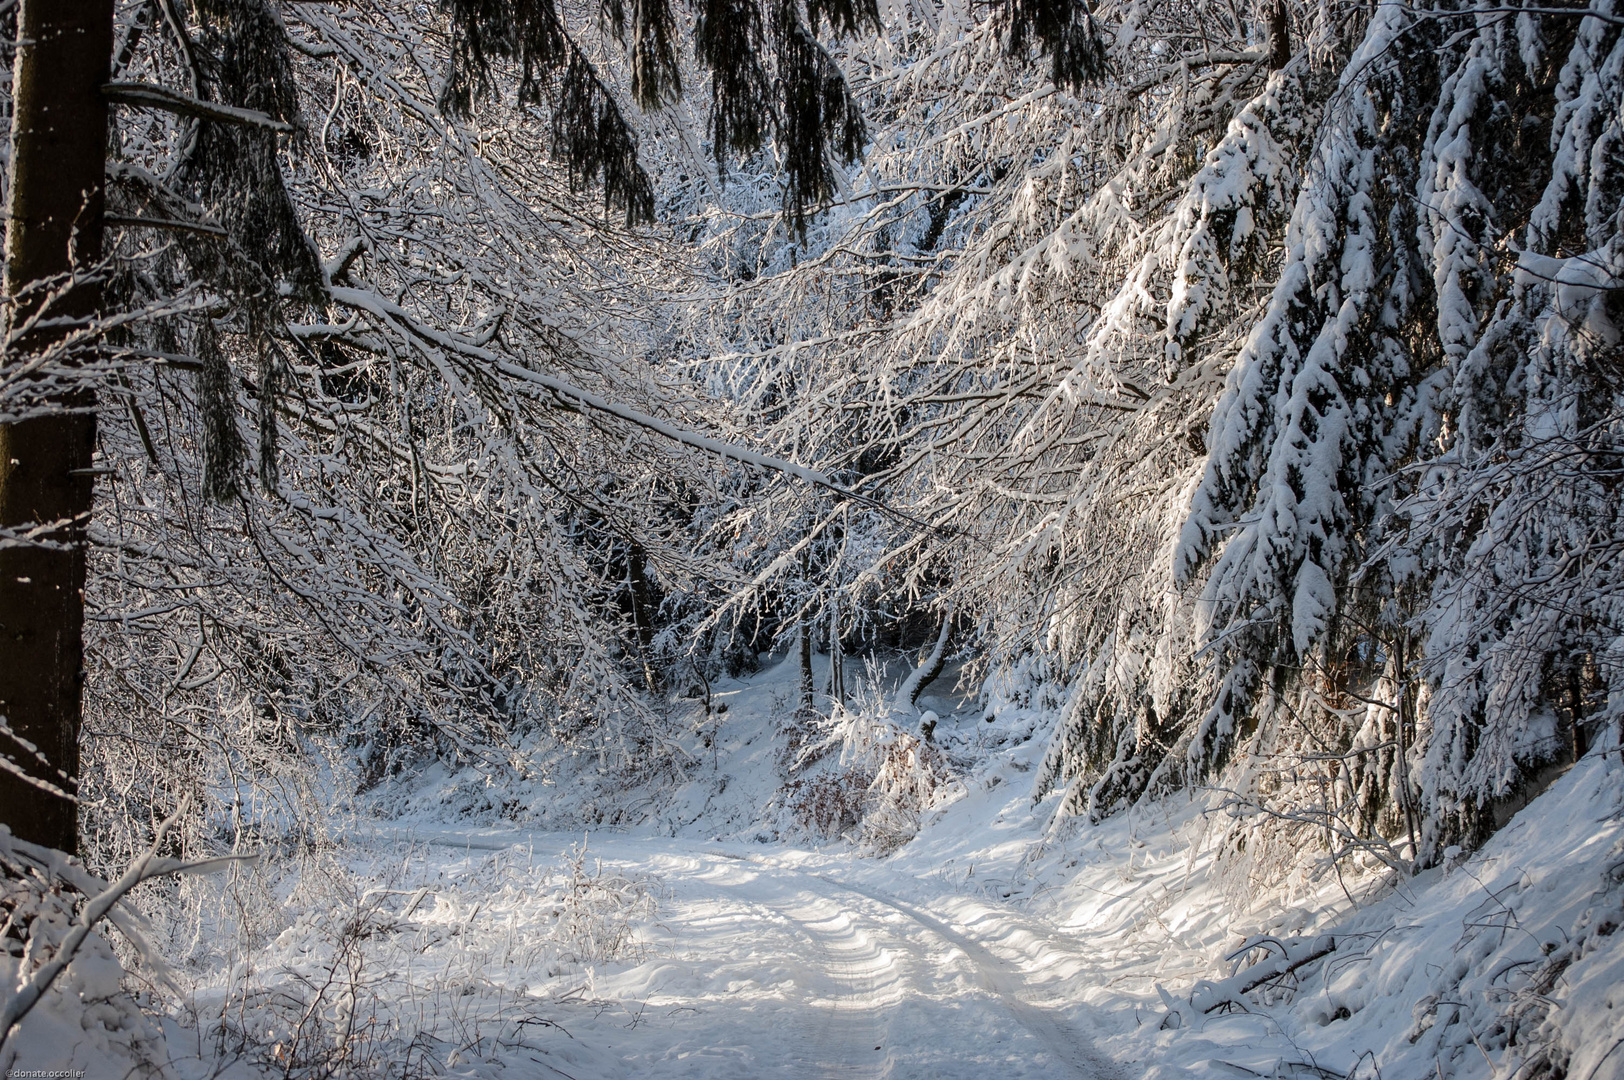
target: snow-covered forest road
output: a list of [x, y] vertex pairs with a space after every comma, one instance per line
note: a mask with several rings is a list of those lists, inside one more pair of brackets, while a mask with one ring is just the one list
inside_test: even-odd
[[[586, 988], [549, 1012], [571, 1037], [603, 1054], [593, 1064], [598, 1074], [676, 1077], [969, 1077], [1114, 1077], [1116, 1069], [1092, 1051], [1086, 1016], [1055, 999], [1053, 928], [1034, 933], [1024, 917], [979, 904], [967, 909], [974, 925], [964, 925], [930, 904], [930, 882], [897, 874], [892, 890], [876, 886], [876, 866], [843, 867], [792, 852], [762, 855], [759, 848], [594, 834], [587, 841], [595, 872], [658, 883], [659, 917], [634, 951], [635, 963], [587, 973]], [[397, 833], [388, 838], [428, 852], [421, 869], [452, 882], [494, 859], [533, 861], [529, 853], [558, 850], [572, 838], [476, 832]], [[486, 908], [487, 925], [504, 926], [515, 920], [548, 921], [552, 911], [524, 912], [522, 888]], [[555, 894], [540, 888], [530, 894], [538, 905], [552, 909]], [[1045, 940], [1041, 958], [1022, 952], [1021, 944]], [[477, 949], [479, 917], [469, 921], [468, 945]]]
[[0, 1074], [145, 1080], [478, 1080], [809, 1077], [1161, 1080], [1624, 1080], [1624, 0], [1515, 4], [1499, 0], [435, 0], [0, 0], [0, 201], [6, 209], [0, 360]]

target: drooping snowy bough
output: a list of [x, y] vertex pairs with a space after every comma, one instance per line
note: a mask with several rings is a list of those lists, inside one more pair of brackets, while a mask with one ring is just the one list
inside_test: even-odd
[[1475, 843], [1514, 802], [1604, 735], [1619, 702], [1618, 329], [1620, 19], [1606, 3], [1576, 10], [1493, 5], [1288, 5], [1285, 18], [1209, 4], [1104, 4], [1093, 15], [1110, 35], [1110, 77], [1096, 87], [1056, 86], [1005, 62], [993, 22], [954, 4], [888, 9], [885, 46], [848, 55], [869, 115], [887, 118], [849, 193], [800, 240], [739, 218], [714, 225], [710, 250], [735, 283], [697, 329], [699, 371], [741, 405], [752, 429], [907, 511], [910, 521], [843, 521], [824, 583], [901, 611], [952, 607], [980, 628], [962, 652], [1046, 683], [1067, 699], [1037, 790], [1066, 789], [1062, 813], [1098, 816], [1192, 782], [1231, 788], [1236, 807], [1411, 869], [1453, 842]]

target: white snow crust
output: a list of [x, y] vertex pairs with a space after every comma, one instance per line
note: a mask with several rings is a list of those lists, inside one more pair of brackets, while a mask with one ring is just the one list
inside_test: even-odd
[[[201, 934], [219, 939], [178, 966], [187, 1006], [167, 1020], [167, 1070], [177, 1077], [318, 1075], [311, 1062], [337, 1063], [336, 1075], [507, 1077], [1147, 1077], [1514, 1077], [1552, 1060], [1581, 1080], [1622, 1076], [1624, 895], [1624, 768], [1616, 748], [1592, 750], [1478, 851], [1402, 882], [1374, 860], [1332, 866], [1254, 833], [1243, 851], [1216, 791], [1143, 804], [1096, 825], [1077, 817], [1053, 825], [1055, 794], [1034, 802], [1031, 788], [1054, 708], [1009, 686], [984, 701], [956, 697], [938, 681], [919, 701], [938, 717], [934, 743], [954, 770], [919, 819], [917, 836], [885, 858], [799, 828], [784, 806], [780, 730], [796, 672], [793, 659], [712, 688], [721, 716], [696, 711], [688, 775], [619, 791], [585, 759], [554, 758], [547, 782], [481, 803], [469, 778], [436, 771], [397, 780], [317, 858], [272, 860], [229, 879]], [[109, 1044], [64, 1033], [61, 1002], [26, 1019], [16, 1042], [16, 1066], [51, 1067], [69, 1042], [76, 1060]], [[64, 990], [98, 994], [90, 973]]]

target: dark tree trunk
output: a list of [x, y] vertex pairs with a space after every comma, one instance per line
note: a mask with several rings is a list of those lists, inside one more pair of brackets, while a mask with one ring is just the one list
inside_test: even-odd
[[655, 622], [659, 608], [654, 586], [647, 574], [645, 550], [639, 545], [632, 544], [627, 555], [627, 579], [629, 600], [646, 687], [650, 694], [660, 698], [664, 693], [664, 683], [654, 662], [653, 644], [656, 630]]
[[798, 629], [798, 657], [799, 661], [798, 684], [798, 716], [804, 721], [810, 719], [815, 713], [814, 688], [814, 678], [812, 668], [812, 625], [810, 620], [801, 622]]
[[838, 594], [832, 598], [830, 608], [830, 683], [829, 694], [832, 704], [844, 707], [846, 703], [846, 689], [844, 679], [844, 660], [839, 600]]
[[924, 689], [940, 675], [946, 664], [947, 646], [951, 633], [954, 615], [954, 610], [950, 607], [944, 615], [937, 639], [930, 653], [922, 659], [918, 667], [907, 678], [901, 686], [898, 697], [908, 708], [915, 706]]
[[[94, 396], [90, 390], [62, 392], [52, 402], [64, 411], [0, 426], [0, 528], [13, 530], [47, 526], [44, 545], [0, 548], [0, 711], [16, 738], [0, 737], [0, 750], [43, 786], [0, 769], [0, 820], [21, 838], [70, 852], [77, 851], [77, 805], [59, 793], [76, 789], [81, 708], [84, 538], [93, 498]], [[63, 291], [73, 273], [93, 267], [101, 258], [108, 111], [100, 89], [107, 78], [113, 38], [113, 0], [22, 0], [18, 18], [9, 210], [4, 288], [12, 303], [4, 365], [59, 347], [93, 319], [100, 305], [100, 286], [95, 280], [81, 280]], [[27, 327], [50, 293], [49, 326]]]
[[1276, 0], [1270, 19], [1269, 30], [1270, 70], [1279, 70], [1287, 66], [1291, 58], [1290, 27], [1290, 18], [1286, 0]]

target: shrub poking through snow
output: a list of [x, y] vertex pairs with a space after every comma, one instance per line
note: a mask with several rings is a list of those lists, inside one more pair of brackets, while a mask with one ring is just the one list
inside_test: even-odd
[[547, 883], [558, 890], [554, 936], [562, 951], [562, 959], [577, 963], [609, 962], [623, 959], [642, 960], [643, 947], [637, 933], [639, 925], [655, 916], [659, 883], [653, 878], [633, 876], [605, 868], [600, 860], [591, 858], [585, 839], [581, 844], [572, 846], [565, 855], [563, 868]]
[[843, 836], [860, 824], [867, 795], [867, 785], [863, 777], [850, 770], [830, 771], [790, 780], [786, 785], [787, 805], [794, 822], [808, 835], [830, 838]]
[[931, 805], [940, 789], [948, 783], [950, 776], [945, 756], [937, 747], [906, 731], [894, 729], [894, 734], [871, 749], [869, 759], [875, 769], [869, 786], [859, 838], [862, 844], [881, 853], [889, 853], [912, 839], [920, 828], [920, 814]]
[[404, 1080], [441, 1075], [490, 1076], [491, 1062], [511, 1053], [548, 1054], [546, 1040], [563, 1029], [555, 1017], [592, 984], [595, 966], [644, 960], [643, 927], [654, 917], [662, 886], [657, 878], [623, 871], [594, 857], [583, 841], [550, 858], [517, 848], [437, 862], [416, 848], [388, 850], [370, 863], [352, 847], [341, 848], [344, 862], [311, 857], [257, 864], [255, 887], [284, 898], [279, 924], [243, 928], [239, 952], [214, 960], [183, 997], [184, 1025], [198, 1030], [198, 1068], [206, 1073], [238, 1059], [287, 1080], [353, 1076]]
[[[949, 761], [940, 748], [899, 724], [903, 714], [878, 689], [878, 671], [871, 671], [850, 708], [836, 705], [831, 715], [820, 723], [820, 736], [805, 743], [796, 767], [807, 772], [786, 784], [788, 811], [795, 824], [810, 835], [826, 838], [844, 837], [881, 855], [895, 850], [918, 833], [921, 815], [953, 777]], [[811, 772], [813, 766], [827, 762], [821, 771]]]

